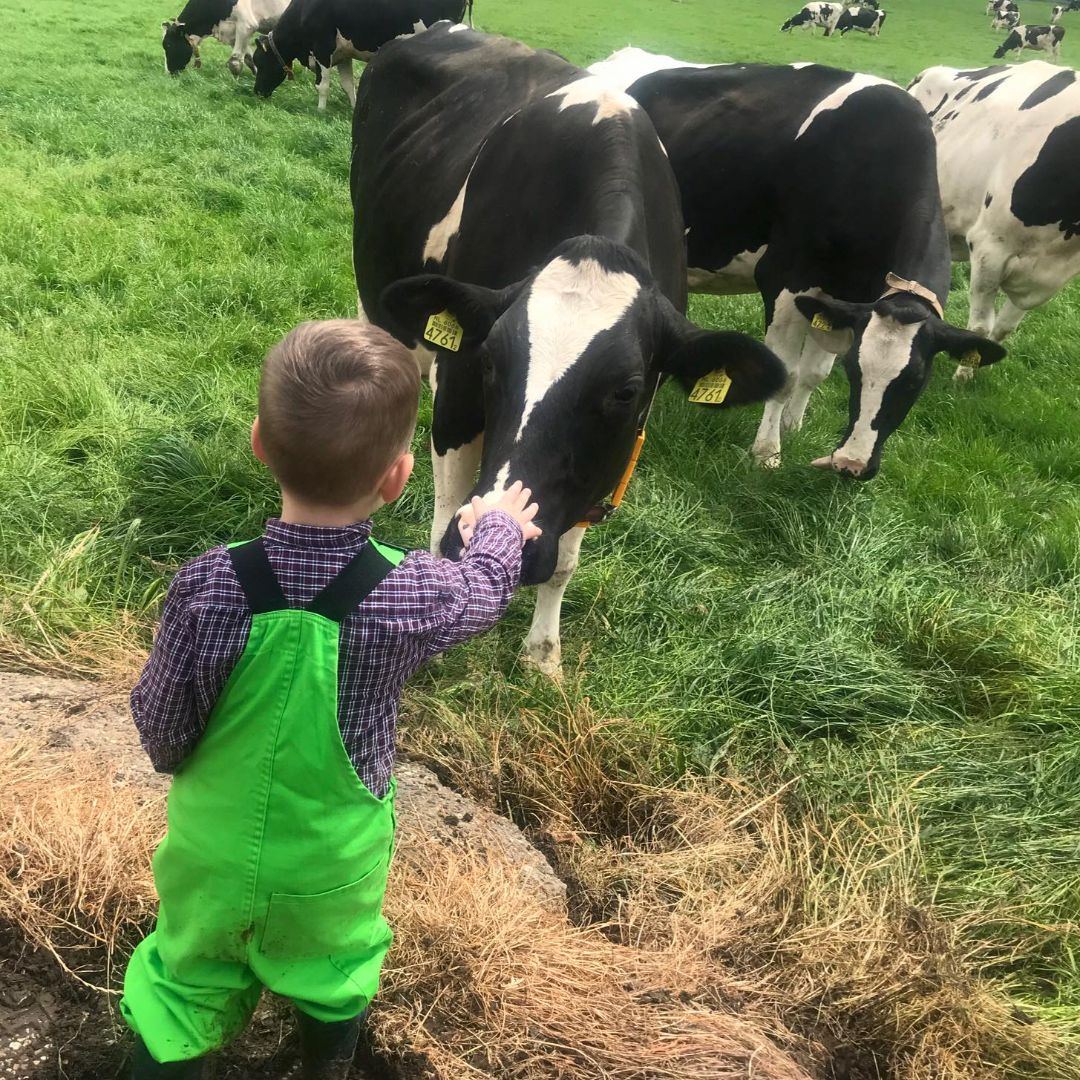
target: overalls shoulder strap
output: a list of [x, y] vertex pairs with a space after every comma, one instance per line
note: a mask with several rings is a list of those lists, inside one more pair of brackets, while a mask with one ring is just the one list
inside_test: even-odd
[[[405, 551], [370, 540], [350, 561], [303, 609], [339, 623], [370, 595], [404, 557]], [[233, 568], [253, 614], [260, 614], [289, 608], [289, 604], [272, 569], [262, 538], [228, 549]]]

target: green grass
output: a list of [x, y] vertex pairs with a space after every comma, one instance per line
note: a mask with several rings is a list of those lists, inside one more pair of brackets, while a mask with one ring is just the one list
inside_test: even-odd
[[[919, 811], [926, 895], [949, 913], [1008, 908], [995, 934], [993, 972], [1027, 1008], [1080, 1035], [1080, 656], [1080, 411], [1073, 388], [1080, 342], [1080, 289], [1073, 287], [1022, 325], [1007, 360], [966, 389], [953, 388], [945, 365], [887, 450], [879, 479], [855, 486], [805, 464], [836, 444], [847, 394], [840, 371], [819, 391], [779, 473], [755, 472], [745, 458], [759, 414], [690, 410], [672, 389], [662, 395], [640, 470], [619, 517], [589, 535], [563, 611], [568, 685], [563, 692], [516, 665], [532, 597], [520, 596], [501, 627], [418, 678], [411, 699], [415, 725], [436, 697], [444, 715], [487, 710], [511, 726], [521, 706], [555, 709], [564, 693], [663, 733], [670, 750], [654, 767], [667, 777], [689, 768], [801, 778], [799, 796], [841, 819], [904, 797]], [[0, 67], [0, 636], [10, 656], [80, 669], [104, 668], [135, 641], [145, 643], [170, 570], [215, 542], [251, 535], [274, 508], [272, 484], [245, 449], [259, 363], [268, 345], [299, 320], [352, 313], [347, 107], [337, 86], [322, 117], [308, 76], [262, 103], [224, 71], [225, 48], [207, 44], [202, 72], [164, 76], [157, 24], [180, 4], [15, 0], [4, 23], [9, 62]], [[778, 34], [798, 0], [623, 0], [616, 7], [598, 0], [478, 0], [478, 23], [589, 62], [628, 42], [696, 60], [823, 61], [906, 80], [929, 64], [984, 65], [995, 47], [980, 0], [895, 0], [881, 40]], [[424, 544], [431, 498], [430, 470], [423, 460], [406, 498], [380, 516], [383, 537]], [[694, 301], [692, 313], [706, 324], [761, 333], [757, 298]], [[962, 325], [966, 315], [966, 271], [958, 268], [948, 315]], [[55, 42], [59, 57], [36, 64], [44, 42]], [[1028, 21], [1051, 6], [1025, 0]], [[426, 404], [416, 446], [426, 443]]]

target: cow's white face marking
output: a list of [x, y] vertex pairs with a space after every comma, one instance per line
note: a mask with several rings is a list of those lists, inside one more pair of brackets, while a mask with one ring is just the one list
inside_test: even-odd
[[820, 114], [839, 108], [852, 96], [861, 90], [874, 86], [890, 86], [895, 85], [888, 81], [875, 76], [862, 73], [856, 73], [850, 79], [820, 101], [806, 118], [797, 133], [796, 138], [800, 138]]
[[[598, 335], [616, 325], [629, 309], [641, 290], [639, 279], [628, 273], [608, 271], [592, 258], [576, 263], [558, 257], [543, 269], [531, 286], [526, 307], [529, 347], [528, 365], [523, 406], [515, 443], [521, 440], [531, 414], [544, 397], [575, 364]], [[492, 502], [508, 486], [510, 463], [506, 461], [498, 471], [491, 490], [481, 497]]]
[[859, 346], [858, 360], [861, 377], [861, 389], [859, 417], [850, 435], [843, 445], [835, 451], [834, 458], [852, 460], [864, 466], [869, 462], [877, 443], [878, 435], [876, 425], [887, 389], [908, 365], [912, 357], [914, 339], [923, 325], [923, 321], [903, 324], [891, 317], [882, 317], [875, 312], [871, 316]]
[[573, 82], [548, 94], [549, 98], [563, 98], [559, 108], [560, 113], [571, 107], [581, 105], [591, 105], [595, 107], [595, 112], [592, 122], [594, 126], [604, 120], [619, 116], [627, 116], [639, 107], [636, 101], [621, 91], [613, 89], [604, 78], [590, 75]]

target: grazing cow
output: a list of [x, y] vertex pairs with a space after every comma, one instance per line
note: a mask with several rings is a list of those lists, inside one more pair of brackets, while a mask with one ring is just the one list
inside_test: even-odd
[[189, 0], [176, 19], [162, 23], [166, 73], [177, 76], [194, 57], [194, 67], [202, 67], [199, 46], [202, 39], [210, 35], [233, 49], [227, 65], [234, 76], [239, 76], [245, 63], [251, 65], [251, 40], [256, 32], [266, 32], [273, 28], [288, 4], [288, 0]]
[[702, 331], [687, 320], [684, 232], [677, 186], [655, 129], [638, 104], [558, 56], [502, 38], [442, 24], [380, 50], [361, 80], [353, 127], [354, 262], [361, 308], [368, 318], [396, 333], [433, 367], [432, 445], [436, 498], [432, 545], [451, 557], [462, 549], [455, 517], [471, 493], [488, 497], [518, 478], [534, 490], [545, 535], [525, 546], [522, 582], [541, 585], [526, 654], [543, 671], [554, 672], [559, 665], [559, 607], [577, 560], [586, 520], [600, 519], [602, 502], [623, 475], [659, 383], [670, 376], [689, 382], [722, 367], [732, 381], [724, 405], [760, 400], [775, 391], [785, 376], [778, 359], [748, 335]]
[[1015, 0], [989, 0], [986, 11], [986, 15], [991, 15], [996, 17], [1004, 12], [1019, 10]]
[[852, 7], [847, 9], [841, 14], [835, 28], [842, 36], [852, 30], [863, 32], [873, 36], [879, 36], [884, 22], [887, 16], [886, 12], [879, 9], [866, 7]]
[[[864, 479], [876, 475], [884, 443], [898, 427], [927, 384], [937, 352], [990, 364], [1006, 354], [1001, 346], [947, 324], [941, 316], [950, 283], [950, 254], [938, 187], [934, 136], [929, 120], [901, 88], [876, 77], [809, 64], [785, 66], [739, 65], [663, 70], [641, 78], [627, 89], [650, 115], [665, 146], [681, 190], [688, 233], [689, 286], [697, 291], [724, 294], [759, 291], [765, 306], [766, 344], [784, 360], [792, 377], [767, 405], [751, 452], [764, 465], [779, 464], [781, 431], [800, 428], [811, 392], [830, 373], [836, 355], [842, 355], [850, 384], [848, 425], [836, 451], [812, 464]], [[850, 192], [859, 191], [855, 214]]]
[[1063, 5], [1056, 5], [1052, 8], [1050, 24], [1055, 26], [1059, 24], [1066, 10]]
[[1003, 11], [995, 16], [991, 26], [991, 30], [1010, 29], [1015, 29], [1020, 23], [1020, 14], [1018, 10], [1008, 11]]
[[[1080, 271], [1080, 170], [1080, 84], [1077, 73], [1039, 60], [1013, 66], [999, 65], [976, 70], [935, 67], [923, 72], [908, 89], [931, 115], [937, 139], [939, 173], [946, 223], [956, 260], [970, 260], [970, 330], [1000, 342], [1020, 323], [1026, 312], [1048, 301]], [[994, 313], [998, 290], [1006, 295], [1002, 308]], [[960, 366], [957, 378], [969, 378], [974, 370]]]
[[463, 19], [467, 6], [471, 22], [473, 0], [291, 0], [275, 29], [257, 42], [253, 57], [256, 93], [267, 98], [287, 78], [292, 78], [292, 64], [296, 60], [309, 65], [317, 73], [320, 111], [325, 109], [330, 86], [329, 69], [336, 67], [342, 87], [353, 106], [356, 99], [352, 64], [354, 59], [368, 61], [381, 46], [396, 38], [445, 20], [456, 23]]
[[1065, 35], [1065, 28], [1061, 26], [1037, 26], [1017, 25], [1010, 34], [994, 53], [994, 59], [1004, 58], [1009, 51], [1029, 49], [1047, 52], [1055, 59], [1059, 59], [1061, 43]]
[[844, 4], [819, 2], [815, 1], [807, 4], [798, 12], [787, 20], [781, 27], [781, 32], [789, 32], [798, 26], [807, 29], [813, 34], [814, 28], [818, 26], [823, 28], [826, 36], [830, 36], [844, 9]]

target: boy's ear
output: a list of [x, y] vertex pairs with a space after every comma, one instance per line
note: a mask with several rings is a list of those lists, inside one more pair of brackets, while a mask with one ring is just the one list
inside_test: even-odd
[[257, 415], [252, 423], [251, 434], [251, 448], [254, 455], [262, 464], [268, 465], [267, 457], [261, 440], [260, 423]]
[[740, 405], [768, 399], [779, 391], [786, 381], [787, 371], [782, 361], [766, 346], [750, 336], [735, 332], [714, 332], [700, 329], [672, 308], [669, 317], [665, 343], [659, 361], [664, 372], [678, 379], [687, 391], [691, 391], [698, 379], [722, 368], [731, 382], [720, 404], [724, 407]]
[[935, 352], [944, 352], [962, 363], [975, 367], [986, 366], [997, 362], [1007, 356], [1007, 350], [1003, 345], [947, 323], [942, 320], [933, 318], [930, 326]]
[[853, 345], [855, 329], [868, 319], [873, 310], [874, 304], [862, 304], [805, 296], [795, 297], [796, 308], [811, 323], [811, 335], [821, 348], [836, 355], [845, 355]]
[[415, 462], [414, 455], [410, 452], [405, 452], [393, 463], [381, 482], [378, 493], [379, 497], [384, 504], [392, 503], [400, 497], [412, 473]]
[[425, 274], [399, 280], [386, 287], [381, 294], [380, 303], [396, 336], [402, 341], [415, 344], [421, 341], [430, 317], [448, 311], [461, 327], [463, 332], [462, 346], [476, 348], [485, 341], [495, 322], [511, 305], [527, 284], [525, 279], [498, 291], [457, 281], [443, 275]]

